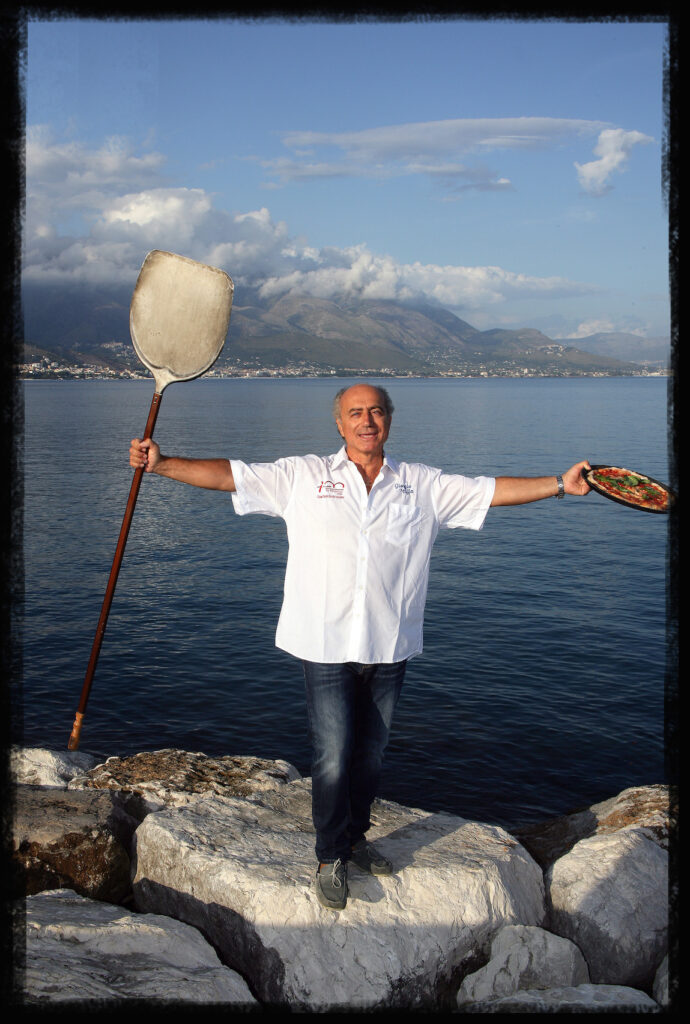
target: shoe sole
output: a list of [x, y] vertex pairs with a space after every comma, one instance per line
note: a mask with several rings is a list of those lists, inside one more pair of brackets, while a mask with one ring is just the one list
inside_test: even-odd
[[328, 902], [317, 890], [316, 894], [319, 902], [321, 906], [332, 911], [337, 912], [344, 910], [346, 906], [347, 900], [341, 904], [335, 904]]

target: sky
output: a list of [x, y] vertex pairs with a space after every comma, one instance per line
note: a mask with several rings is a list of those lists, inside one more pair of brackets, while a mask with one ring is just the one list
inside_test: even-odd
[[163, 248], [223, 268], [235, 280], [235, 304], [242, 305], [242, 287], [257, 288], [266, 299], [294, 291], [334, 300], [349, 297], [436, 301], [479, 329], [535, 327], [554, 339], [621, 330], [652, 338], [669, 335], [668, 225], [662, 174], [665, 130], [663, 84], [666, 26], [663, 21], [435, 20], [332, 22], [321, 20], [88, 20], [29, 20], [25, 86], [26, 128], [26, 197], [23, 268], [25, 280], [49, 284], [133, 284], [147, 251]]

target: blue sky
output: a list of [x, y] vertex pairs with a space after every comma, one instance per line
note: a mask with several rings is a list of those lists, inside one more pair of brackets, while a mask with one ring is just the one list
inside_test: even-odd
[[27, 178], [24, 268], [27, 280], [133, 283], [146, 251], [162, 247], [224, 268], [236, 281], [236, 303], [242, 304], [242, 285], [258, 286], [267, 297], [295, 290], [325, 297], [432, 298], [479, 328], [532, 326], [553, 337], [582, 337], [600, 330], [624, 330], [652, 337], [669, 334], [668, 231], [661, 176], [664, 130], [662, 82], [665, 23], [468, 20], [339, 23], [275, 20], [92, 21], [64, 19], [29, 22], [26, 82]]

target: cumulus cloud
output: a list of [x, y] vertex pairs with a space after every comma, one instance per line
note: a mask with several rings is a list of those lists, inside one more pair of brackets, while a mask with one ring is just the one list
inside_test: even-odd
[[137, 153], [130, 141], [119, 137], [108, 138], [100, 147], [91, 148], [80, 141], [57, 141], [46, 126], [30, 126], [26, 133], [26, 214], [23, 237], [25, 274], [27, 278], [58, 281], [73, 278], [93, 281], [122, 280], [124, 274], [131, 275], [132, 262], [136, 260], [136, 246], [126, 234], [102, 230], [109, 212], [134, 190], [162, 188], [165, 181], [162, 170], [166, 158], [157, 152]]
[[654, 142], [652, 138], [638, 131], [609, 128], [602, 130], [593, 151], [597, 159], [584, 164], [575, 163], [579, 181], [584, 191], [593, 196], [602, 196], [612, 188], [609, 182], [611, 175], [624, 170], [634, 146]]
[[579, 322], [577, 326], [569, 332], [568, 337], [575, 338], [585, 338], [596, 334], [622, 332], [643, 337], [647, 337], [650, 325], [641, 326], [638, 320], [629, 316], [613, 318], [609, 317], [594, 318]]
[[608, 317], [590, 319], [579, 322], [576, 328], [572, 329], [568, 336], [575, 338], [584, 338], [599, 333], [609, 333], [616, 330], [617, 327], [612, 318]]
[[325, 298], [354, 296], [365, 299], [387, 299], [401, 301], [428, 299], [450, 308], [470, 309], [499, 304], [508, 300], [530, 297], [554, 298], [591, 291], [590, 287], [556, 277], [542, 278], [519, 274], [496, 267], [480, 267], [415, 263], [402, 265], [389, 257], [373, 255], [364, 244], [341, 251], [339, 263], [334, 265], [325, 251], [313, 259], [314, 266], [297, 268], [287, 273], [266, 278], [260, 287], [261, 296], [269, 298], [290, 292], [297, 292]]
[[84, 213], [90, 210], [99, 210], [109, 197], [119, 196], [125, 191], [163, 183], [162, 168], [166, 158], [161, 154], [154, 152], [137, 155], [129, 141], [119, 137], [108, 138], [99, 148], [92, 149], [77, 141], [57, 142], [47, 126], [32, 126], [27, 129], [25, 145], [26, 149], [27, 195], [32, 216], [47, 210], [53, 220], [77, 210]]
[[62, 192], [69, 191], [82, 193], [95, 184], [100, 190], [112, 186], [120, 188], [123, 182], [149, 182], [164, 162], [166, 158], [161, 154], [153, 152], [142, 155], [135, 155], [131, 141], [115, 136], [108, 138], [99, 149], [89, 149], [85, 144], [78, 142], [57, 142], [49, 128], [43, 124], [28, 127], [26, 134], [26, 157], [29, 180], [36, 179], [40, 180], [44, 188], [59, 183]]
[[[23, 270], [25, 280], [55, 282], [72, 280], [93, 283], [122, 283], [131, 280], [133, 271], [139, 267], [147, 251], [155, 247], [185, 251], [190, 248], [200, 251], [198, 235], [213, 208], [210, 199], [202, 190], [178, 188], [150, 188], [143, 191], [114, 197], [101, 195], [98, 203], [92, 194], [86, 197], [82, 209], [74, 196], [69, 205], [81, 210], [85, 225], [77, 224], [72, 231], [63, 231], [49, 218], [52, 205], [45, 197], [27, 193], [27, 214], [24, 238]], [[57, 223], [66, 210], [58, 203], [54, 213]]]
[[351, 132], [288, 131], [282, 134], [282, 142], [293, 155], [260, 162], [273, 179], [273, 185], [338, 176], [386, 178], [405, 175], [425, 175], [443, 179], [448, 186], [469, 189], [502, 189], [512, 187], [509, 179], [476, 161], [477, 156], [506, 150], [547, 148], [600, 132], [606, 127], [604, 122], [584, 120], [535, 117], [454, 119], [393, 125]]
[[315, 248], [302, 239], [291, 236], [286, 223], [274, 220], [267, 208], [233, 214], [218, 208], [205, 189], [170, 186], [162, 175], [164, 159], [155, 153], [139, 157], [121, 140], [96, 149], [52, 142], [45, 134], [35, 133], [27, 153], [27, 213], [24, 243], [24, 278], [31, 282], [110, 284], [131, 284], [147, 252], [153, 248], [168, 249], [228, 270], [237, 285], [254, 287], [267, 300], [293, 291], [324, 298], [355, 297], [404, 301], [424, 298], [458, 310], [479, 309], [522, 297], [554, 297], [587, 293], [592, 287], [557, 277], [542, 278], [520, 274], [496, 266], [480, 267], [397, 262], [393, 258], [373, 253], [365, 246]]

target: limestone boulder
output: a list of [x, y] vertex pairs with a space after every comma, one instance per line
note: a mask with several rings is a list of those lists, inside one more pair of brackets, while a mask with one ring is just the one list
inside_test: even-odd
[[591, 982], [626, 986], [651, 992], [655, 974], [667, 951], [668, 909], [668, 853], [640, 830], [627, 829], [580, 840], [569, 853], [555, 862], [545, 874], [550, 911], [549, 926], [551, 930], [574, 941], [582, 951], [589, 966]]
[[65, 788], [71, 779], [88, 771], [98, 764], [98, 760], [95, 756], [77, 751], [66, 751], [62, 752], [41, 748], [13, 746], [10, 751], [10, 771], [13, 779], [20, 784], [61, 788]]
[[662, 1007], [668, 1007], [670, 1000], [669, 969], [669, 958], [666, 954], [655, 975], [652, 992], [654, 998]]
[[136, 914], [115, 906], [85, 898], [69, 890], [56, 890], [26, 898], [26, 957], [23, 975], [23, 995], [28, 1007], [75, 1003], [87, 1007], [92, 1003], [98, 1007], [111, 1002], [121, 1005], [123, 1000], [149, 1000], [161, 1003], [223, 1004], [236, 1009], [256, 1009], [257, 1004], [246, 983], [238, 974], [222, 964], [212, 948], [196, 929], [178, 921], [150, 914]]
[[525, 990], [482, 1004], [472, 1004], [471, 1013], [508, 1013], [615, 1013], [660, 1012], [660, 1006], [645, 992], [624, 986], [584, 984], [577, 986], [568, 986], [545, 990], [537, 989]]
[[431, 813], [376, 800], [369, 837], [394, 862], [394, 876], [373, 877], [350, 868], [348, 905], [340, 914], [321, 907], [312, 888], [315, 866], [310, 780], [305, 778], [247, 799], [215, 797], [149, 814], [137, 830], [134, 887], [136, 906], [142, 911], [168, 915], [196, 926], [214, 946], [223, 962], [242, 973], [263, 1005], [298, 1010], [332, 1011], [449, 1006], [463, 975], [485, 959], [492, 936], [507, 923], [542, 924], [545, 910], [542, 870], [505, 830], [443, 813]]
[[492, 1000], [511, 995], [520, 990], [570, 987], [589, 983], [589, 972], [582, 953], [573, 942], [535, 926], [507, 925], [498, 932], [491, 943], [490, 960], [484, 967], [464, 978], [457, 996], [458, 1007], [469, 1003]]
[[108, 789], [117, 792], [127, 812], [141, 822], [149, 812], [168, 806], [183, 806], [192, 803], [200, 797], [213, 795], [245, 797], [279, 787], [300, 777], [299, 771], [286, 761], [263, 759], [251, 756], [228, 756], [210, 757], [203, 753], [188, 752], [175, 749], [164, 749], [150, 752], [142, 752], [126, 757], [112, 757], [69, 780], [68, 789]]
[[34, 894], [48, 889], [69, 888], [84, 896], [117, 903], [127, 898], [131, 891], [131, 870], [130, 853], [133, 835], [137, 822], [122, 809], [114, 795], [108, 792], [76, 792], [39, 786], [20, 785], [15, 788], [15, 802], [12, 826], [12, 864], [15, 874], [15, 890], [17, 894]]
[[669, 788], [663, 784], [627, 788], [614, 797], [575, 812], [542, 822], [514, 828], [511, 832], [541, 865], [545, 869], [571, 850], [576, 843], [593, 835], [608, 834], [625, 829], [641, 830], [645, 835], [666, 850], [673, 819]]

